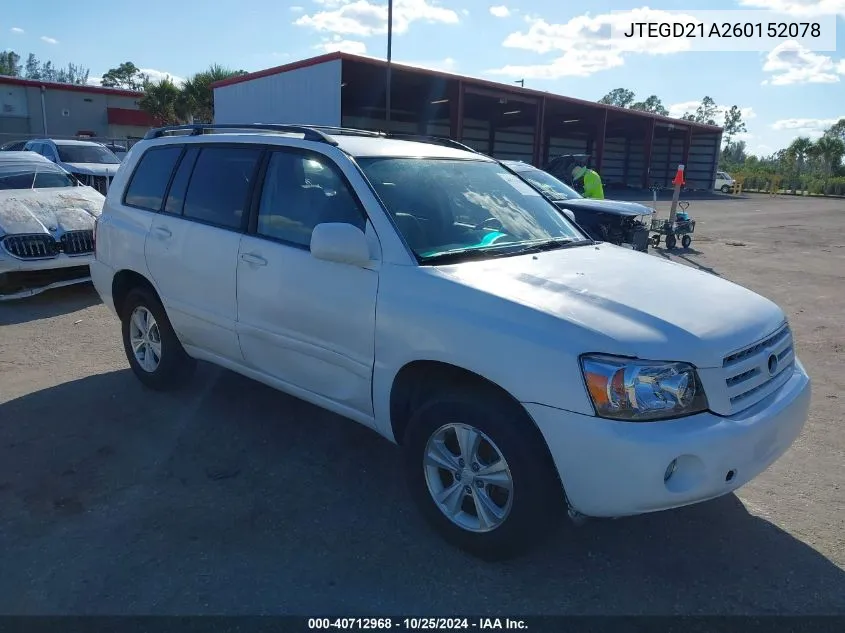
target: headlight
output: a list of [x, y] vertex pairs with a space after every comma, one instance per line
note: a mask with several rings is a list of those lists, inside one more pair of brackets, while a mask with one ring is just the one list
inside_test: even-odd
[[676, 362], [656, 362], [630, 359], [601, 355], [586, 355], [581, 360], [585, 382], [598, 417], [632, 421], [646, 421], [690, 415], [707, 409], [707, 401], [695, 368], [688, 364]]

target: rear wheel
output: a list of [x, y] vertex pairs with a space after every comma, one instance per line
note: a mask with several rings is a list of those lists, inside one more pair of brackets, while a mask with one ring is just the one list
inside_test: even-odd
[[686, 249], [690, 247], [692, 241], [690, 236], [688, 235], [684, 235], [681, 240], [682, 246]]
[[170, 390], [183, 385], [192, 377], [197, 362], [185, 352], [174, 331], [162, 305], [154, 293], [144, 288], [138, 288], [131, 291], [124, 303], [122, 317], [122, 335], [125, 352], [131, 368], [140, 381], [150, 388], [158, 390]]
[[508, 558], [522, 553], [543, 540], [565, 507], [562, 490], [542, 439], [533, 424], [518, 406], [487, 394], [466, 394], [452, 393], [435, 396], [412, 416], [405, 440], [406, 473], [412, 496], [423, 515], [445, 540], [470, 553], [488, 560]]
[[675, 248], [676, 244], [676, 238], [674, 235], [670, 234], [666, 236], [666, 248], [667, 250], [671, 250]]

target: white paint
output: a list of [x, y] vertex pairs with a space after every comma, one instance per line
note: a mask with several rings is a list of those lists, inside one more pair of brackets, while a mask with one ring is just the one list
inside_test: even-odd
[[[128, 157], [115, 178], [99, 228], [97, 261], [91, 266], [94, 285], [108, 305], [115, 272], [130, 269], [153, 281], [189, 354], [230, 369], [374, 428], [393, 441], [389, 401], [396, 374], [408, 363], [421, 360], [446, 362], [489, 379], [521, 402], [544, 436], [575, 509], [587, 514], [614, 516], [657, 510], [692, 503], [730, 492], [760, 473], [792, 444], [807, 418], [811, 385], [800, 362], [758, 395], [735, 407], [725, 380], [733, 374], [721, 367], [725, 356], [754, 344], [783, 325], [785, 313], [769, 300], [721, 278], [651, 256], [608, 245], [594, 245], [438, 267], [419, 267], [352, 161], [337, 147], [279, 135], [227, 134], [225, 141], [309, 148], [335, 162], [357, 192], [369, 216], [366, 234], [369, 263], [352, 265], [318, 259], [305, 249], [125, 207], [118, 203], [128, 177], [146, 147], [171, 143], [209, 143], [221, 138], [144, 140]], [[581, 372], [579, 355], [596, 352], [656, 360], [681, 361], [697, 365], [712, 411], [672, 421], [645, 423], [615, 422], [596, 418]], [[400, 152], [410, 156], [481, 158], [443, 146], [339, 136], [340, 147], [372, 156]], [[679, 457], [679, 469], [669, 485], [662, 482], [667, 464]], [[729, 485], [724, 482], [728, 469], [739, 473]]]
[[339, 126], [341, 122], [341, 59], [220, 87], [214, 88], [215, 123], [295, 123], [331, 126]]

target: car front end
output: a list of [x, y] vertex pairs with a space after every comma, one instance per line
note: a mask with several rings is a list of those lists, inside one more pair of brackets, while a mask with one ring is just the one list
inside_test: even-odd
[[794, 353], [789, 327], [785, 324], [769, 337], [726, 356], [724, 368], [696, 369], [685, 364], [645, 362], [634, 359], [584, 359], [585, 384], [596, 407], [596, 415], [579, 414], [537, 404], [525, 405], [548, 442], [572, 509], [586, 516], [617, 517], [669, 509], [701, 502], [733, 492], [762, 473], [788, 450], [801, 433], [808, 416], [811, 394], [811, 380]]
[[[781, 308], [762, 296], [717, 276], [658, 258], [644, 258], [619, 248], [595, 245], [439, 268], [438, 273], [456, 284], [505, 300], [495, 311], [513, 325], [499, 328], [513, 333], [513, 340], [497, 342], [494, 331], [482, 334], [492, 347], [518, 349], [521, 327], [534, 339], [543, 328], [545, 345], [516, 371], [493, 376], [521, 402], [545, 439], [572, 512], [586, 516], [619, 517], [679, 507], [729, 494], [758, 476], [790, 449], [807, 421], [811, 395], [811, 380], [796, 354], [793, 333]], [[661, 298], [668, 288], [676, 298], [670, 303]]]
[[90, 281], [89, 265], [94, 257], [94, 221], [101, 211], [103, 198], [93, 190], [77, 187], [65, 190], [2, 191], [0, 197], [0, 300], [18, 299], [35, 295], [50, 289]]

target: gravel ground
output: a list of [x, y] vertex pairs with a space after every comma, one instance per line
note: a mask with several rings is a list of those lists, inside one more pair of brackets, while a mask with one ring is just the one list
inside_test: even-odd
[[793, 323], [799, 354], [814, 379], [814, 398], [808, 426], [793, 448], [767, 472], [735, 494], [690, 508], [616, 521], [592, 521], [581, 527], [563, 526], [557, 538], [531, 556], [502, 564], [484, 564], [450, 548], [429, 531], [411, 507], [401, 476], [398, 451], [364, 428], [234, 374], [204, 364], [187, 392], [162, 395], [145, 391], [130, 372], [121, 347], [118, 324], [89, 286], [56, 290], [27, 301], [0, 304], [0, 612], [19, 614], [389, 614], [766, 614], [845, 613], [845, 424], [842, 417], [845, 400], [845, 201], [750, 196], [743, 199], [692, 202], [689, 212], [700, 222], [690, 251], [653, 252], [750, 287], [783, 305]]

